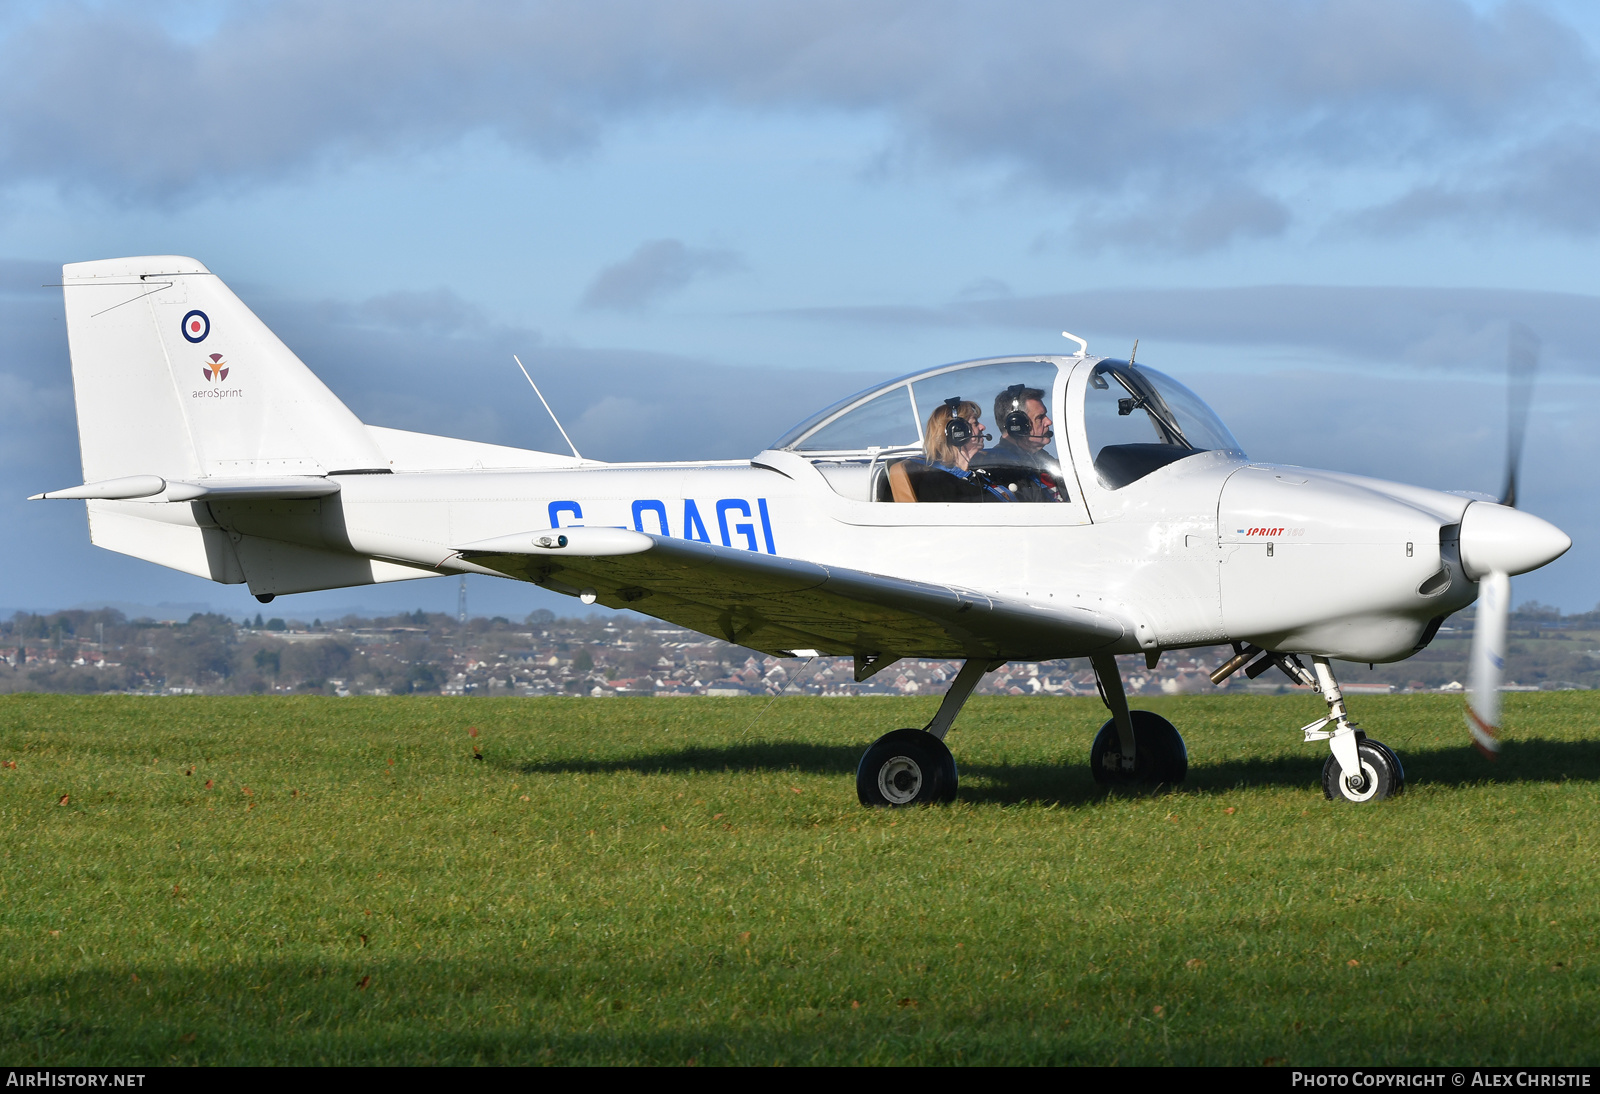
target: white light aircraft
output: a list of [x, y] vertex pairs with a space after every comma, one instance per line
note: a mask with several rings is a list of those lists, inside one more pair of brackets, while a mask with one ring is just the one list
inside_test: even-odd
[[1322, 782], [1328, 797], [1361, 803], [1392, 796], [1405, 785], [1400, 759], [1350, 720], [1330, 661], [1396, 662], [1427, 646], [1447, 616], [1479, 599], [1467, 721], [1480, 747], [1495, 749], [1510, 577], [1550, 563], [1571, 545], [1560, 529], [1512, 507], [1533, 350], [1515, 343], [1511, 455], [1503, 501], [1250, 460], [1215, 414], [1184, 386], [1145, 365], [1076, 353], [1017, 356], [947, 365], [886, 382], [816, 414], [748, 461], [617, 464], [365, 425], [215, 276], [188, 257], [143, 257], [67, 264], [63, 284], [85, 484], [36, 496], [85, 500], [94, 544], [223, 583], [245, 583], [261, 602], [286, 594], [465, 572], [510, 577], [614, 608], [628, 608], [777, 656], [853, 655], [858, 681], [907, 656], [965, 661], [931, 723], [885, 734], [863, 755], [856, 781], [863, 804], [896, 806], [952, 799], [958, 775], [944, 736], [983, 674], [1007, 662], [1089, 657], [1110, 715], [1090, 751], [1098, 781], [1177, 784], [1188, 770], [1182, 736], [1157, 714], [1129, 709], [1115, 657], [1231, 643], [1236, 653], [1212, 678], [1276, 669], [1320, 693], [1328, 710], [1303, 736], [1330, 745]]

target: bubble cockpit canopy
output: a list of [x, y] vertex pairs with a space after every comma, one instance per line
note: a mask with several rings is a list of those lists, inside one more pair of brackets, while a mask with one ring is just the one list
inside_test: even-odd
[[[1069, 500], [1065, 487], [1071, 476], [1060, 471], [1070, 436], [1081, 431], [1102, 487], [1117, 490], [1166, 465], [1206, 450], [1242, 454], [1232, 435], [1205, 403], [1181, 384], [1150, 368], [1116, 360], [1048, 359], [1030, 357], [997, 359], [949, 365], [904, 376], [858, 393], [803, 421], [772, 446], [811, 458], [837, 486], [851, 477], [838, 464], [864, 463], [868, 497], [890, 501], [888, 483], [896, 463], [970, 471], [998, 480], [1008, 477], [994, 468], [1025, 465], [1054, 478], [1058, 491], [1002, 490], [1000, 500]], [[1070, 373], [1079, 367], [1091, 369], [1081, 411], [1064, 405]], [[973, 440], [954, 448], [946, 441], [971, 434]], [[896, 494], [893, 500], [933, 500]], [[951, 422], [959, 417], [965, 421], [951, 432]]]
[[774, 448], [809, 454], [861, 454], [876, 450], [922, 446], [926, 422], [937, 408], [952, 398], [975, 403], [990, 434], [997, 433], [992, 418], [996, 398], [1017, 384], [1043, 392], [1052, 407], [1058, 368], [1048, 360], [1025, 359], [956, 364], [908, 375], [856, 394], [807, 419], [774, 444]]

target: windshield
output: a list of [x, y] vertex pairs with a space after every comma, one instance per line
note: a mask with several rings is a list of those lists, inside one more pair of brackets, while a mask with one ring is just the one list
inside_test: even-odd
[[1183, 385], [1156, 370], [1109, 359], [1094, 366], [1084, 404], [1086, 438], [1099, 479], [1108, 489], [1120, 489], [1164, 466], [1203, 451], [1227, 451], [1244, 456], [1232, 434], [1203, 401]]

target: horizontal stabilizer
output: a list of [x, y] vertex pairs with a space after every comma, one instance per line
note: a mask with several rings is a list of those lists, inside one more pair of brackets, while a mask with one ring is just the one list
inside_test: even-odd
[[1108, 650], [1132, 632], [1121, 620], [1105, 610], [1010, 601], [965, 589], [882, 576], [845, 568], [621, 529], [579, 527], [542, 530], [478, 542], [458, 549], [464, 561], [614, 608], [635, 610], [749, 647], [782, 655], [801, 648], [832, 654], [864, 653], [887, 656], [984, 657], [993, 660], [1044, 660]]
[[214, 478], [191, 481], [169, 481], [166, 498], [171, 501], [255, 500], [270, 500], [325, 497], [338, 494], [341, 488], [338, 480], [319, 476], [289, 476], [272, 478]]
[[300, 476], [240, 478], [212, 478], [189, 481], [168, 480], [152, 475], [136, 475], [32, 495], [28, 500], [127, 500], [149, 498], [169, 502], [228, 500], [272, 500], [326, 497], [341, 492], [338, 480], [317, 476]]
[[31, 496], [27, 500], [119, 500], [143, 498], [159, 494], [167, 488], [167, 482], [162, 477], [154, 475], [134, 475], [85, 484], [80, 486], [45, 492]]

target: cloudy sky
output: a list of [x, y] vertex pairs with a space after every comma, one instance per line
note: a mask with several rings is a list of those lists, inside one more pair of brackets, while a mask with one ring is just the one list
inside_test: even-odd
[[[21, 502], [23, 495], [80, 481], [59, 291], [61, 262], [144, 253], [192, 254], [218, 273], [368, 422], [548, 449], [561, 444], [509, 357], [521, 353], [586, 454], [615, 459], [751, 455], [813, 408], [874, 380], [953, 359], [1062, 349], [1061, 328], [1087, 336], [1092, 351], [1138, 356], [1187, 382], [1218, 408], [1253, 457], [1497, 493], [1504, 466], [1506, 324], [1526, 322], [1544, 341], [1521, 500], [1574, 536], [1568, 557], [1517, 582], [1515, 596], [1585, 611], [1600, 601], [1600, 430], [1600, 16], [1575, 2], [1505, 4], [1451, 0], [949, 3], [931, 0], [452, 3], [69, 3], [0, 2], [0, 534], [9, 562], [0, 578], [0, 610], [105, 602], [200, 604], [237, 614], [258, 608], [244, 593], [90, 548], [79, 505]], [[454, 610], [455, 584], [445, 579], [287, 599], [278, 607], [309, 615], [345, 608]], [[474, 610], [520, 614], [551, 602], [535, 589], [485, 579], [472, 585]]]

